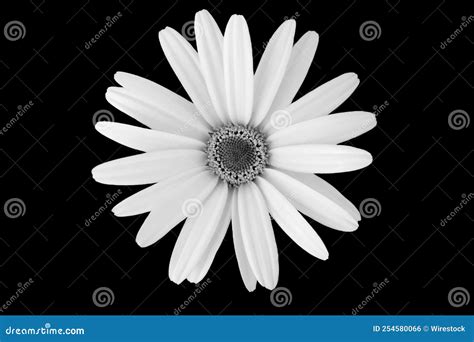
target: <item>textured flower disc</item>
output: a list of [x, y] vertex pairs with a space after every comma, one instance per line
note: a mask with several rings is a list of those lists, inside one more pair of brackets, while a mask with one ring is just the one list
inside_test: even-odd
[[258, 130], [240, 125], [227, 125], [212, 132], [206, 147], [207, 156], [208, 160], [207, 164], [219, 178], [233, 186], [237, 186], [252, 181], [264, 171], [268, 161], [268, 147], [266, 143], [264, 135]]

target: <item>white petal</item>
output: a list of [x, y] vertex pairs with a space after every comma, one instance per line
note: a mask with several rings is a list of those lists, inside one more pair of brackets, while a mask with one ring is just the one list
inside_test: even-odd
[[313, 31], [309, 31], [301, 37], [292, 49], [291, 56], [286, 69], [285, 75], [281, 83], [273, 102], [269, 113], [273, 113], [274, 111], [288, 107], [293, 100], [301, 86], [308, 72], [315, 54], [319, 41], [319, 37], [317, 33]]
[[245, 286], [249, 292], [255, 291], [257, 280], [253, 272], [248, 259], [247, 253], [244, 246], [243, 242], [242, 233], [242, 229], [240, 223], [238, 207], [237, 190], [234, 189], [232, 199], [232, 228], [233, 238], [235, 253], [239, 268], [240, 273]]
[[154, 183], [181, 172], [194, 168], [205, 165], [206, 154], [202, 151], [194, 150], [165, 150], [161, 151], [148, 152], [103, 163], [95, 167], [92, 171], [93, 178], [98, 182], [105, 184], [126, 185], [137, 185]]
[[257, 186], [253, 182], [239, 187], [237, 196], [239, 217], [243, 243], [249, 263], [257, 279], [262, 285], [268, 289], [273, 289], [277, 284], [279, 272], [278, 265], [278, 255], [276, 243], [273, 230], [264, 199]]
[[256, 183], [263, 194], [265, 198], [269, 211], [271, 215], [286, 234], [303, 249], [312, 255], [323, 260], [327, 259], [329, 254], [322, 240], [316, 232], [295, 208], [276, 188], [263, 178], [257, 176]]
[[356, 112], [337, 113], [298, 123], [279, 130], [268, 137], [267, 142], [272, 148], [289, 145], [308, 144], [338, 144], [356, 137], [368, 131], [376, 126], [376, 118], [374, 114], [369, 112], [356, 111]]
[[163, 110], [145, 101], [129, 90], [121, 87], [109, 87], [105, 96], [108, 102], [121, 111], [145, 125], [153, 129], [180, 135], [183, 135], [199, 139], [206, 139], [210, 130], [201, 124], [199, 120], [194, 120], [184, 121], [177, 115], [163, 111]]
[[191, 149], [202, 150], [205, 148], [205, 144], [201, 141], [183, 136], [155, 130], [143, 128], [125, 124], [113, 122], [100, 121], [95, 126], [96, 130], [105, 136], [123, 145], [140, 151], [147, 152], [158, 150], [181, 149]]
[[180, 222], [189, 216], [186, 207], [190, 201], [196, 204], [203, 203], [215, 187], [217, 183], [217, 178], [207, 170], [198, 176], [186, 181], [176, 184], [173, 188], [169, 187], [164, 191], [160, 192], [160, 195], [155, 199], [155, 203], [152, 210], [143, 224], [137, 235], [136, 240], [137, 244], [142, 247], [146, 247], [154, 243], [160, 239]]
[[230, 192], [227, 199], [225, 208], [219, 223], [212, 239], [204, 254], [189, 275], [187, 279], [191, 282], [197, 283], [201, 281], [207, 273], [223, 240], [225, 236], [230, 223], [231, 217], [232, 196]]
[[169, 266], [169, 276], [172, 281], [179, 284], [185, 279], [204, 255], [216, 232], [226, 206], [228, 194], [228, 186], [224, 182], [220, 182], [212, 193], [207, 199], [198, 215], [187, 219], [174, 247]]
[[287, 110], [292, 114], [293, 122], [294, 123], [310, 119], [331, 113], [336, 108], [344, 102], [353, 92], [359, 84], [359, 79], [355, 73], [346, 73], [320, 86], [292, 104]]
[[174, 116], [181, 121], [187, 123], [191, 123], [195, 126], [206, 129], [210, 128], [208, 124], [201, 115], [194, 104], [179, 95], [156, 83], [144, 78], [131, 74], [123, 72], [117, 72], [114, 76], [114, 78], [120, 85], [134, 94], [139, 98], [157, 108], [162, 112], [166, 113], [171, 116]]
[[217, 126], [222, 123], [216, 113], [210, 99], [205, 82], [201, 73], [200, 68], [198, 55], [191, 45], [176, 31], [169, 27], [159, 32], [159, 40], [166, 57], [168, 61], [178, 78], [200, 113], [212, 127]]
[[315, 191], [313, 189], [297, 180], [289, 175], [274, 169], [267, 169], [263, 177], [274, 186], [284, 195], [288, 198], [299, 211], [326, 226], [335, 229], [343, 231], [354, 231], [358, 226], [357, 222], [347, 211], [342, 208], [335, 202], [322, 194]]
[[301, 182], [308, 186], [322, 195], [328, 198], [337, 204], [342, 208], [348, 212], [355, 220], [360, 221], [361, 217], [359, 212], [357, 208], [343, 195], [339, 191], [326, 181], [314, 174], [300, 173], [286, 171], [286, 173]]
[[294, 20], [287, 20], [277, 29], [269, 41], [262, 56], [255, 74], [254, 83], [254, 102], [252, 120], [252, 125], [257, 126], [265, 118], [278, 90], [284, 76], [291, 54], [296, 24]]
[[270, 150], [270, 164], [276, 167], [292, 171], [310, 173], [331, 173], [346, 172], [361, 169], [371, 164], [372, 160], [371, 154], [364, 150], [349, 146], [339, 145], [327, 145], [314, 144], [310, 145], [294, 145], [279, 147]]
[[[359, 83], [356, 73], [346, 73], [320, 86], [291, 104], [290, 106], [280, 110], [286, 113], [291, 117], [291, 123], [294, 124], [329, 114], [345, 101], [353, 92]], [[275, 128], [271, 126], [271, 120], [269, 120], [265, 127], [265, 131], [270, 132], [274, 132]], [[269, 114], [270, 118], [273, 114]]]
[[227, 25], [224, 38], [224, 52], [223, 56], [225, 85], [227, 104], [227, 109], [232, 122], [246, 125], [249, 123], [252, 113], [254, 86], [253, 65], [252, 50], [249, 31], [247, 24], [243, 16], [237, 15], [233, 15], [230, 19]]
[[206, 9], [196, 13], [195, 18], [194, 29], [196, 37], [196, 42], [201, 69], [207, 88], [210, 98], [215, 109], [222, 122], [227, 123], [229, 120], [227, 113], [225, 93], [223, 55], [223, 36], [216, 22]]
[[204, 184], [209, 180], [209, 172], [205, 166], [201, 166], [196, 168], [179, 173], [178, 174], [163, 180], [136, 193], [117, 204], [112, 210], [116, 216], [131, 216], [149, 212], [153, 209], [155, 205], [166, 193], [174, 190], [174, 188], [183, 184], [195, 184], [196, 182]]

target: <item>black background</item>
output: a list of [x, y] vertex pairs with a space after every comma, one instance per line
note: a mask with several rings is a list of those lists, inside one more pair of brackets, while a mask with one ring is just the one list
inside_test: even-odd
[[[183, 310], [181, 314], [349, 314], [372, 291], [374, 283], [389, 282], [359, 314], [472, 314], [471, 304], [456, 308], [447, 301], [450, 289], [461, 286], [472, 292], [472, 255], [473, 223], [471, 202], [443, 227], [440, 222], [462, 201], [462, 195], [472, 193], [472, 123], [463, 129], [452, 129], [448, 122], [449, 113], [463, 109], [469, 118], [473, 111], [473, 22], [443, 50], [439, 45], [459, 27], [464, 17], [474, 14], [469, 2], [431, 2], [387, 1], [255, 1], [250, 5], [213, 1], [74, 1], [52, 2], [32, 1], [1, 1], [1, 28], [14, 19], [22, 22], [27, 30], [24, 38], [13, 42], [0, 35], [1, 126], [8, 124], [20, 104], [35, 103], [9, 130], [1, 135], [1, 205], [11, 198], [20, 198], [25, 204], [24, 216], [9, 218], [1, 211], [0, 248], [0, 305], [15, 293], [18, 283], [24, 283], [31, 277], [35, 282], [3, 313], [12, 314], [171, 314], [194, 292], [195, 284], [176, 285], [167, 279], [168, 263], [180, 226], [148, 249], [138, 248], [134, 238], [145, 216], [117, 219], [108, 211], [86, 228], [85, 221], [119, 188], [123, 200], [141, 187], [104, 186], [93, 181], [89, 170], [101, 162], [136, 153], [101, 136], [93, 128], [92, 118], [97, 111], [109, 110], [117, 122], [135, 123], [106, 102], [104, 95], [116, 71], [125, 71], [149, 78], [185, 96], [158, 43], [157, 33], [168, 25], [180, 31], [185, 23], [193, 20], [195, 12], [206, 7], [214, 16], [222, 30], [231, 14], [240, 13], [248, 19], [256, 63], [265, 43], [286, 17], [296, 17], [298, 39], [305, 31], [314, 30], [320, 34], [320, 42], [312, 68], [298, 96], [343, 73], [354, 71], [362, 81], [355, 93], [339, 110], [372, 110], [386, 101], [389, 105], [378, 114], [378, 127], [350, 143], [373, 153], [375, 163], [364, 170], [324, 177], [357, 205], [367, 198], [380, 202], [378, 216], [363, 219], [356, 233], [340, 233], [311, 222], [330, 249], [331, 258], [323, 263], [306, 254], [275, 226], [280, 255], [280, 285], [291, 291], [292, 302], [282, 308], [271, 305], [271, 292], [260, 287], [248, 294], [240, 278], [229, 232], [208, 275], [212, 282]], [[92, 292], [102, 285], [113, 290], [114, 304], [101, 308], [93, 305]], [[359, 32], [360, 25], [372, 19], [380, 25], [380, 37], [370, 41], [363, 40]], [[122, 17], [89, 50], [84, 47], [110, 17], [121, 11]]]

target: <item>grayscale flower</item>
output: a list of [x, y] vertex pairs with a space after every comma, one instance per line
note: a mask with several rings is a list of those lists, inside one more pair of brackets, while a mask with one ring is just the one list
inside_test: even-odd
[[185, 280], [198, 283], [206, 275], [231, 222], [236, 257], [243, 281], [249, 291], [255, 290], [257, 281], [269, 290], [275, 288], [279, 275], [278, 252], [270, 215], [286, 234], [311, 255], [323, 260], [328, 259], [328, 252], [323, 242], [301, 213], [328, 227], [342, 231], [355, 231], [361, 218], [357, 208], [331, 185], [315, 174], [339, 173], [360, 169], [372, 163], [371, 153], [341, 143], [367, 132], [377, 124], [373, 113], [359, 111], [330, 114], [350, 96], [360, 82], [355, 73], [346, 73], [320, 86], [293, 102], [311, 64], [319, 41], [317, 32], [307, 32], [294, 44], [295, 20], [286, 20], [272, 36], [254, 73], [251, 41], [246, 20], [238, 14], [231, 17], [223, 34], [207, 10], [196, 13], [194, 28], [197, 51], [176, 31], [168, 26], [158, 34], [166, 58], [189, 96], [192, 102], [151, 81], [120, 71], [114, 77], [121, 87], [110, 87], [105, 96], [112, 105], [149, 128], [144, 128], [113, 122], [98, 122], [95, 127], [101, 133], [112, 140], [144, 153], [103, 163], [92, 170], [94, 179], [103, 184], [126, 185], [154, 184], [123, 201], [113, 208], [114, 215], [127, 216], [149, 213], [135, 239], [140, 247], [146, 247], [156, 242], [182, 221], [186, 220], [173, 250], [169, 268], [169, 278], [178, 284]]

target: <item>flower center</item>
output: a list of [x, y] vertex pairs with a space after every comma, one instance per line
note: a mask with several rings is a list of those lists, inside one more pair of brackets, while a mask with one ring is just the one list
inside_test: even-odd
[[252, 181], [263, 172], [267, 164], [268, 158], [268, 147], [265, 141], [265, 137], [259, 130], [239, 125], [226, 125], [211, 132], [206, 148], [207, 156], [207, 164], [217, 176], [232, 186], [237, 186]]

